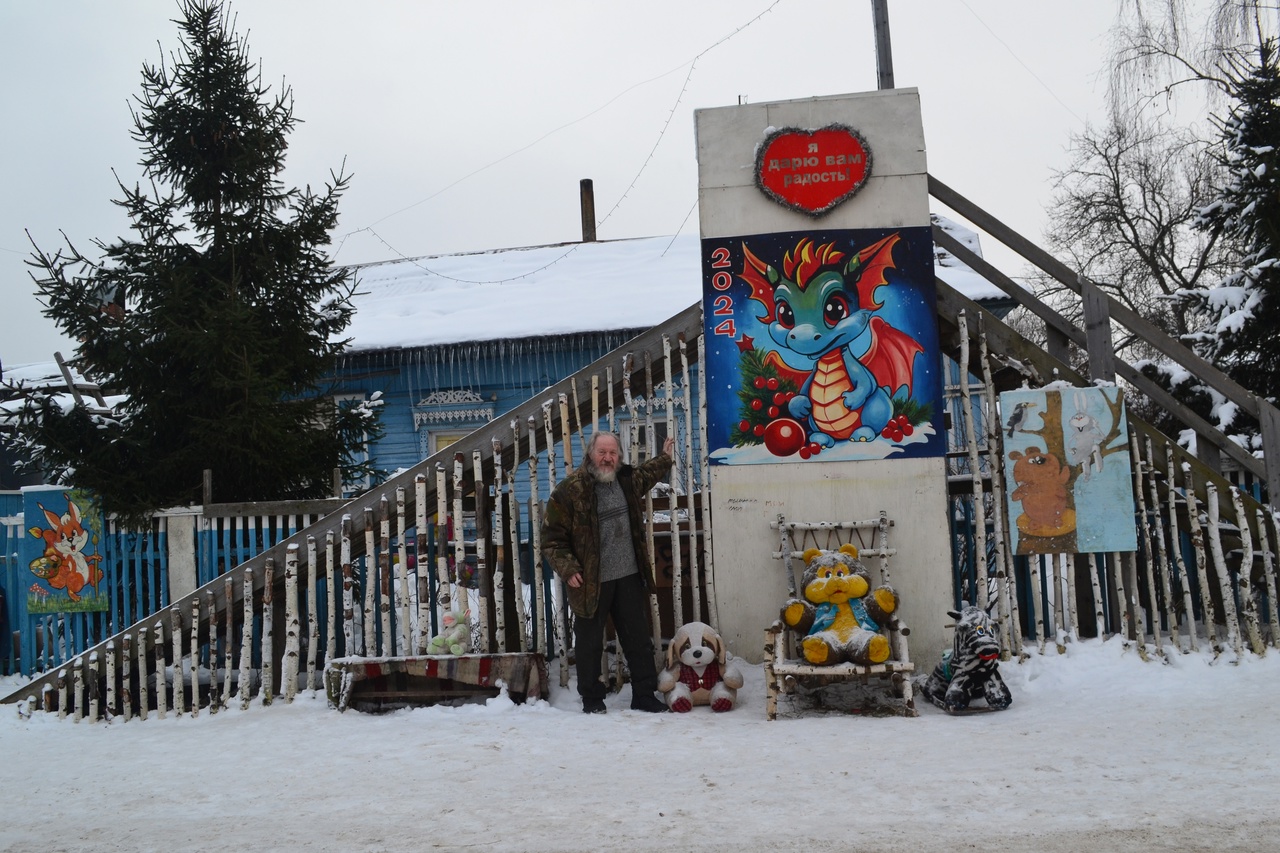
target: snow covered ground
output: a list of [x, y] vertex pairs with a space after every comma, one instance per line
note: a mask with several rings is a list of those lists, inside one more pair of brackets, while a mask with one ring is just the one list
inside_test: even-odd
[[[856, 717], [843, 712], [797, 716], [790, 704], [776, 723], [764, 720], [763, 670], [749, 665], [739, 708], [717, 716], [703, 706], [688, 714], [648, 715], [628, 710], [629, 688], [608, 698], [608, 715], [584, 716], [573, 691], [554, 687], [550, 701], [516, 707], [503, 696], [482, 704], [407, 710], [379, 716], [329, 710], [322, 696], [199, 717], [89, 725], [39, 715], [21, 720], [13, 705], [0, 708], [0, 851], [174, 851], [178, 850], [351, 851], [489, 850], [498, 851], [837, 851], [1273, 851], [1280, 848], [1280, 713], [1280, 653], [1234, 662], [1193, 654], [1149, 664], [1114, 640], [1079, 644], [1001, 668], [1015, 698], [1009, 711], [953, 718], [926, 704], [917, 719]], [[19, 685], [11, 679], [0, 684], [5, 694]]]

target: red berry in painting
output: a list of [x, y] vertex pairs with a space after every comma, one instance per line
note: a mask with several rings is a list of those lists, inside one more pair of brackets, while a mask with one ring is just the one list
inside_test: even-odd
[[759, 399], [753, 399], [750, 404], [751, 408], [756, 411], [762, 410], [764, 403]]
[[771, 378], [766, 381], [766, 385], [769, 390], [776, 390], [779, 386], [779, 382], [777, 378]]
[[760, 437], [764, 436], [765, 430], [765, 425], [759, 424], [754, 427], [752, 431], [755, 436]]
[[757, 377], [753, 380], [753, 384], [756, 389], [764, 389], [766, 381], [764, 377]]

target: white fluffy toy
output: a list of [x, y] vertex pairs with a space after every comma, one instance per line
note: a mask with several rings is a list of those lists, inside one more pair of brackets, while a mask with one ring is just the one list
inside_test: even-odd
[[691, 622], [680, 627], [667, 648], [667, 666], [659, 675], [658, 690], [665, 694], [668, 706], [674, 712], [688, 712], [696, 705], [710, 705], [714, 712], [730, 711], [736, 704], [737, 689], [742, 687], [744, 680], [741, 672], [726, 651], [722, 638], [711, 626], [701, 622]]

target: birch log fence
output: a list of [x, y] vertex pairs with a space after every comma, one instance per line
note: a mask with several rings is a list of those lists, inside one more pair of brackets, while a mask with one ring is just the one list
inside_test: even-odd
[[[538, 558], [541, 502], [581, 457], [593, 429], [617, 429], [633, 462], [654, 453], [659, 426], [677, 440], [677, 458], [666, 487], [646, 501], [647, 535], [670, 551], [671, 584], [654, 603], [655, 628], [694, 619], [717, 623], [706, 442], [701, 309], [696, 304], [371, 491], [312, 518], [291, 518], [280, 508], [260, 520], [219, 524], [221, 560], [194, 592], [169, 601], [160, 568], [164, 519], [121, 549], [137, 583], [98, 643], [87, 624], [46, 616], [36, 678], [1, 701], [82, 721], [146, 719], [267, 705], [319, 689], [326, 666], [343, 659], [420, 654], [447, 611], [469, 611], [476, 649], [482, 653], [536, 652], [556, 661], [558, 681], [567, 685], [571, 631], [559, 586]], [[1011, 552], [998, 392], [1061, 383], [1081, 388], [1093, 384], [1066, 362], [1067, 346], [1104, 346], [1071, 324], [938, 228], [934, 241], [1002, 288], [1043, 322], [1049, 349], [1033, 344], [940, 278], [936, 297], [943, 350], [956, 367], [946, 396], [949, 418], [948, 487], [954, 520], [955, 598], [983, 603], [997, 618], [1007, 656], [1051, 653], [1085, 637], [1119, 637], [1149, 660], [1210, 648], [1220, 655], [1260, 654], [1280, 639], [1275, 546], [1279, 534], [1273, 509], [1235, 487], [1212, 466], [1129, 413], [1137, 551], [1020, 557]], [[933, 195], [1061, 278], [1079, 278], [931, 177]], [[1119, 358], [1089, 358], [1159, 405], [1171, 402]], [[1221, 449], [1266, 488], [1274, 459], [1260, 462], [1232, 445]], [[1237, 387], [1222, 392], [1270, 424], [1274, 408]], [[1205, 438], [1201, 446], [1229, 444], [1213, 427], [1171, 407]], [[1112, 306], [1110, 319], [1131, 320]]]
[[[694, 305], [628, 345], [373, 490], [283, 537], [166, 607], [160, 607], [103, 641], [58, 662], [5, 700], [79, 719], [126, 719], [217, 711], [236, 701], [242, 708], [294, 700], [299, 690], [317, 691], [326, 664], [347, 657], [386, 657], [421, 654], [446, 611], [469, 610], [475, 650], [483, 654], [537, 652], [558, 660], [560, 684], [567, 684], [568, 618], [558, 583], [536, 558], [542, 501], [582, 455], [586, 435], [618, 423], [627, 425], [624, 441], [633, 459], [650, 456], [658, 427], [682, 439], [687, 452], [660, 495], [650, 496], [647, 528], [651, 554], [685, 551], [690, 568], [678, 579], [684, 584], [705, 584], [710, 571], [708, 531], [695, 528], [699, 503], [705, 506], [705, 466], [692, 459], [692, 448], [705, 446], [685, 343], [701, 338], [701, 311]], [[692, 612], [691, 603], [712, 606], [712, 596], [660, 590], [680, 604], [669, 620], [715, 619], [712, 611]], [[589, 399], [579, 399], [578, 383], [590, 386]]]

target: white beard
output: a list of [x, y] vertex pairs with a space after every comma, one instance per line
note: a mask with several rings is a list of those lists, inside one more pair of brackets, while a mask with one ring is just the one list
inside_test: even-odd
[[588, 462], [588, 469], [598, 482], [608, 483], [616, 481], [617, 470], [603, 471]]

